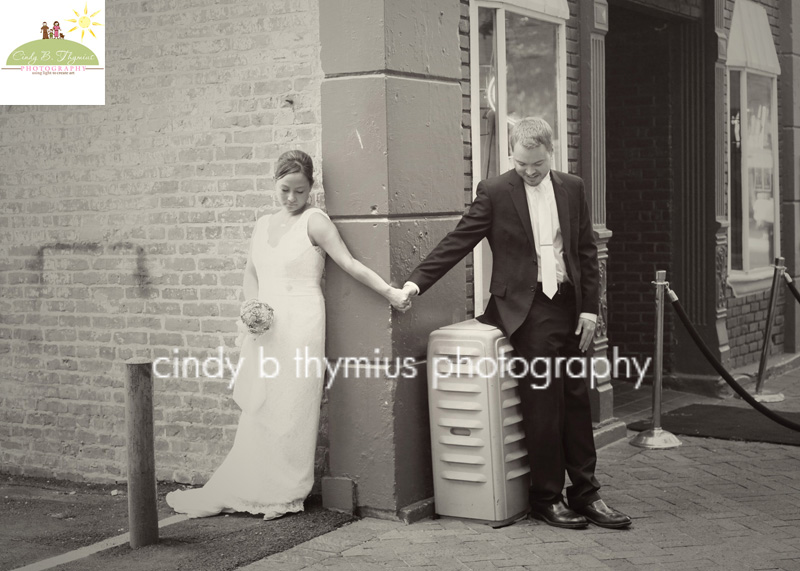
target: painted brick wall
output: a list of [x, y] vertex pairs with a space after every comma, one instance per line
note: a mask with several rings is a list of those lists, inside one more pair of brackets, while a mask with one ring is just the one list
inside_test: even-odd
[[[735, 298], [732, 290], [728, 287], [728, 316], [727, 327], [729, 338], [731, 367], [736, 368], [759, 361], [763, 345], [769, 299], [769, 290]], [[771, 355], [782, 353], [784, 348], [784, 310], [786, 297], [785, 286], [781, 286], [781, 290], [772, 331]], [[775, 47], [779, 46], [780, 21], [779, 0], [753, 0], [764, 7], [767, 14]], [[729, 37], [735, 1], [727, 0], [725, 8], [725, 24], [726, 32]], [[779, 128], [779, 146], [783, 143], [783, 130]], [[782, 110], [779, 105], [779, 125], [782, 124]], [[783, 189], [785, 182], [781, 179], [779, 188]], [[725, 135], [730, 138], [730, 128]]]
[[[671, 237], [673, 216], [672, 205], [671, 113], [668, 39], [666, 25], [659, 34], [659, 20], [612, 6], [609, 15], [613, 28], [606, 38], [606, 60], [612, 63], [607, 66], [607, 226], [614, 232], [609, 244], [608, 292], [609, 316], [608, 334], [610, 345], [619, 347], [620, 354], [645, 359], [652, 354], [654, 329], [653, 290], [651, 283], [657, 269], [672, 273]], [[671, 311], [665, 314], [665, 347], [670, 348], [673, 324]], [[671, 352], [665, 351], [664, 367], [670, 367]]]
[[[319, 60], [317, 0], [247, 0], [219, 5], [215, 0], [193, 0], [174, 10], [173, 4], [120, 0], [108, 14], [107, 103], [102, 107], [2, 107], [0, 116], [0, 470], [78, 479], [117, 480], [125, 476], [124, 360], [135, 355], [206, 358], [222, 347], [234, 361], [239, 357], [233, 346], [247, 244], [256, 218], [276, 207], [271, 196], [273, 159], [289, 148], [303, 148], [319, 161], [319, 87], [322, 75]], [[221, 379], [201, 378], [155, 379], [157, 477], [187, 482], [203, 482], [226, 454], [232, 442], [239, 411], [229, 397], [229, 373]], [[325, 462], [324, 420], [317, 473]]]

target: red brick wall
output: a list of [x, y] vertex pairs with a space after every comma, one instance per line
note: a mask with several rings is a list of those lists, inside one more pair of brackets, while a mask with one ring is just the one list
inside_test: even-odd
[[[319, 34], [317, 2], [308, 0], [245, 1], [220, 5], [210, 1], [174, 10], [173, 5], [122, 1], [108, 14], [107, 87], [105, 107], [2, 107], [0, 120], [0, 470], [88, 480], [119, 480], [125, 476], [124, 360], [135, 355], [197, 357], [213, 355], [221, 345], [235, 361], [239, 354], [233, 347], [246, 249], [255, 219], [275, 207], [271, 195], [273, 162], [282, 151], [301, 147], [319, 161]], [[156, 459], [158, 478], [202, 482], [220, 462], [231, 445], [239, 412], [229, 397], [229, 374], [223, 380], [191, 377], [155, 381]]]
[[[652, 355], [654, 332], [654, 289], [651, 283], [657, 270], [665, 270], [671, 276], [673, 263], [671, 242], [673, 218], [672, 204], [673, 180], [671, 148], [669, 55], [667, 29], [660, 33], [654, 29], [664, 22], [612, 6], [609, 16], [613, 26], [606, 39], [607, 83], [607, 226], [614, 233], [609, 243], [608, 281], [609, 345], [619, 347], [621, 355], [642, 359]], [[665, 347], [670, 347], [672, 324], [671, 314], [665, 314]], [[669, 366], [669, 355], [665, 353], [665, 366]]]

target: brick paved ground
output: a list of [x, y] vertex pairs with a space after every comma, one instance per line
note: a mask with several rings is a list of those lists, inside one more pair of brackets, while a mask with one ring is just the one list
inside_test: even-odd
[[[635, 522], [629, 531], [606, 530], [591, 526], [585, 530], [563, 530], [526, 520], [496, 531], [483, 525], [449, 519], [427, 520], [410, 525], [367, 518], [244, 568], [250, 571], [413, 569], [446, 570], [550, 570], [603, 569], [674, 569], [735, 570], [775, 569], [800, 571], [800, 447], [769, 444], [682, 437], [683, 447], [668, 451], [650, 451], [632, 447], [625, 440], [599, 450], [599, 479], [604, 486], [602, 492], [609, 504], [630, 514]], [[800, 370], [770, 381], [770, 386], [787, 394], [787, 402], [776, 408], [797, 411], [800, 400]]]

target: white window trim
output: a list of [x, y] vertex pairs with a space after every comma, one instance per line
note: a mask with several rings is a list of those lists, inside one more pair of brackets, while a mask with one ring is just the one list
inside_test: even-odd
[[559, 19], [565, 21], [570, 18], [569, 9], [566, 0], [515, 0], [493, 1], [487, 0], [480, 5], [495, 5], [495, 7], [513, 7], [517, 11], [521, 11], [521, 13], [527, 13], [536, 17], [550, 17]]
[[[730, 71], [740, 71], [740, 118], [741, 140], [743, 144], [747, 139], [745, 114], [747, 110], [747, 78], [750, 73], [770, 78], [772, 82], [772, 107], [774, 111], [771, 115], [772, 131], [775, 136], [773, 147], [773, 193], [775, 205], [773, 235], [773, 246], [776, 258], [780, 256], [780, 184], [777, 113], [778, 109], [777, 94], [777, 75], [760, 70], [736, 66], [728, 66], [726, 71], [727, 75], [727, 103], [730, 110]], [[735, 297], [739, 297], [766, 290], [771, 288], [774, 271], [773, 265], [746, 270], [733, 270], [731, 266], [732, 256], [732, 245], [731, 234], [734, 224], [731, 212], [732, 178], [730, 172], [731, 164], [730, 143], [727, 147], [728, 177], [727, 183], [728, 199], [728, 272], [727, 281], [733, 292]], [[750, 189], [745, 187], [748, 177], [746, 155], [743, 148], [741, 165], [742, 195], [742, 206], [743, 218], [749, 207], [748, 198]], [[749, 265], [749, 252], [744, 234], [742, 248], [743, 265], [746, 269]], [[734, 137], [728, 125], [729, 137]]]
[[[505, 14], [506, 10], [557, 25], [557, 78], [557, 107], [558, 125], [553, 127], [558, 129], [560, 136], [558, 152], [552, 168], [565, 172], [568, 170], [567, 74], [566, 21], [569, 17], [569, 10], [565, 0], [471, 0], [470, 5], [470, 81], [472, 160], [472, 194], [474, 199], [481, 177], [480, 118], [480, 71], [478, 26], [479, 8], [493, 8], [498, 10], [496, 21], [502, 21], [503, 25], [498, 27], [496, 41], [498, 45], [505, 46]], [[473, 251], [473, 280], [475, 313], [480, 312], [485, 305], [483, 271], [483, 246], [480, 242]], [[504, 48], [497, 52], [498, 79], [498, 117], [507, 117], [506, 68], [506, 53]], [[505, 172], [511, 168], [511, 159], [502, 152], [498, 152], [499, 173]], [[501, 150], [509, 146], [507, 129], [498, 129], [498, 143]]]

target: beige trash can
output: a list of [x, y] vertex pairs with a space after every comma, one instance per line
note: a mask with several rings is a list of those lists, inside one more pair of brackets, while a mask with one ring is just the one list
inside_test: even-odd
[[430, 334], [428, 345], [428, 386], [435, 502], [435, 511], [438, 515], [476, 520], [498, 527], [512, 523], [528, 512], [529, 469], [517, 380], [509, 372], [509, 362], [514, 356], [512, 347], [500, 330], [473, 319], [441, 328]]

